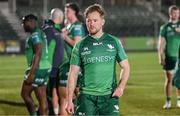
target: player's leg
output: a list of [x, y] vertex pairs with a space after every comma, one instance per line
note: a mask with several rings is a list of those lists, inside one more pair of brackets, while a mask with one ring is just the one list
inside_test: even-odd
[[40, 115], [48, 115], [48, 109], [46, 95], [46, 86], [44, 85], [40, 86], [35, 88], [35, 94], [37, 98], [39, 105], [39, 111]]
[[36, 110], [34, 102], [32, 97], [31, 94], [33, 90], [33, 86], [29, 85], [28, 85], [23, 82], [21, 93], [21, 95], [23, 99], [30, 114], [31, 115], [36, 115]]
[[66, 95], [67, 92], [66, 87], [60, 86], [58, 88], [58, 96], [60, 97], [59, 104], [60, 104], [59, 113], [61, 115], [68, 115], [68, 114], [65, 109], [67, 101], [66, 102], [67, 98], [67, 93]]
[[171, 107], [171, 102], [172, 88], [172, 83], [173, 75], [172, 71], [166, 71], [166, 74], [165, 87], [166, 101], [165, 105], [164, 106], [165, 110], [167, 107], [167, 109]]
[[54, 112], [52, 102], [52, 96], [50, 88], [51, 89], [50, 85], [51, 87], [50, 82], [50, 80], [49, 80], [47, 85], [46, 92], [47, 97], [48, 107], [49, 115], [54, 115]]
[[57, 89], [55, 88], [53, 88], [52, 93], [52, 103], [55, 116], [56, 115], [58, 115], [59, 111], [59, 105], [58, 100]]
[[[21, 91], [21, 95], [23, 99], [30, 114], [31, 115], [36, 115], [36, 110], [35, 105], [33, 99], [31, 95], [33, 90], [34, 90], [34, 87], [32, 85], [28, 85], [24, 82], [23, 82]], [[24, 78], [25, 81], [27, 78], [28, 73], [29, 75], [29, 70], [26, 70]]]
[[166, 109], [172, 108], [171, 107], [171, 102], [172, 88], [172, 82], [174, 74], [174, 70], [176, 66], [176, 60], [177, 62], [176, 58], [166, 58], [165, 62], [166, 64], [164, 68], [166, 70], [165, 73], [166, 77], [165, 86], [166, 102], [164, 106], [162, 107]]
[[68, 113], [66, 111], [65, 106], [66, 108], [67, 93], [66, 87], [67, 85], [67, 80], [69, 69], [69, 64], [65, 65], [64, 66], [60, 68], [60, 73], [58, 79], [58, 90], [59, 104], [60, 108], [59, 106], [59, 114], [62, 115], [68, 115]]
[[48, 109], [47, 98], [46, 91], [48, 79], [49, 74], [48, 76], [48, 69], [44, 69], [42, 70], [36, 70], [35, 77], [34, 76], [33, 86], [35, 86], [34, 89], [35, 87], [34, 91], [35, 89], [35, 94], [39, 104], [39, 114], [42, 115], [48, 115]]

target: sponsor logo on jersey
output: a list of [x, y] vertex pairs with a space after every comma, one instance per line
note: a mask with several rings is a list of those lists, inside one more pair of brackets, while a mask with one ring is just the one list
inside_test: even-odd
[[95, 57], [88, 57], [90, 58], [85, 57], [84, 56], [83, 61], [85, 64], [94, 63], [108, 62], [113, 61], [115, 60], [115, 56], [99, 56]]
[[81, 55], [86, 55], [91, 54], [91, 50], [90, 52], [88, 47], [84, 47], [83, 49], [83, 53], [82, 51]]
[[176, 28], [177, 26], [177, 24], [172, 25], [173, 28]]
[[88, 47], [84, 47], [83, 49], [84, 51], [88, 51], [89, 50]]
[[44, 81], [44, 79], [37, 79], [39, 78], [35, 79], [35, 82], [38, 83], [43, 83]]
[[102, 45], [104, 43], [100, 42], [98, 43], [93, 43], [93, 47], [94, 46]]
[[83, 112], [78, 112], [78, 115], [83, 116], [85, 116], [85, 113]]

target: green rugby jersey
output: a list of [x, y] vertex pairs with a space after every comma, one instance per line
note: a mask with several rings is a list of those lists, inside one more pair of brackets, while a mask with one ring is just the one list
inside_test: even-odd
[[73, 49], [71, 60], [70, 64], [80, 66], [83, 76], [81, 90], [82, 93], [93, 95], [104, 95], [111, 94], [114, 89], [115, 86], [116, 88], [116, 61], [119, 62], [128, 58], [122, 46], [120, 41], [115, 37], [109, 34], [103, 34], [102, 38], [94, 39], [93, 37], [89, 36], [77, 43]]
[[37, 27], [26, 41], [26, 55], [28, 67], [29, 68], [31, 67], [33, 58], [35, 54], [34, 49], [34, 45], [40, 43], [43, 45], [41, 56], [39, 64], [38, 69], [47, 69], [51, 67], [51, 66], [48, 60], [48, 54], [47, 43], [47, 39], [46, 41], [44, 33], [39, 29]]
[[179, 52], [180, 38], [180, 33], [176, 32], [175, 30], [177, 27], [180, 28], [180, 21], [179, 21], [176, 23], [168, 22], [168, 23], [161, 26], [160, 31], [160, 36], [164, 37], [166, 42], [165, 51], [165, 55], [168, 56], [173, 57], [177, 57]]
[[[52, 65], [53, 60], [53, 56], [56, 44], [55, 40], [51, 40], [51, 41], [48, 47], [48, 53], [49, 61]], [[69, 59], [67, 55], [66, 51], [64, 48], [63, 57], [63, 58], [59, 66], [59, 68], [63, 68], [61, 67], [64, 66], [64, 65], [69, 63]]]
[[[85, 32], [85, 31], [84, 27], [82, 23], [78, 21], [75, 22], [68, 27], [67, 28], [69, 32], [68, 33], [69, 38], [72, 39], [76, 36], [80, 36], [82, 38], [86, 35]], [[66, 42], [65, 43], [65, 47], [67, 54], [69, 58], [70, 59], [73, 47]]]

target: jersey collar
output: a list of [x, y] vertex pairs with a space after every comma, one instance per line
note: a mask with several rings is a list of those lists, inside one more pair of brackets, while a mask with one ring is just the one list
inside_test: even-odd
[[92, 38], [91, 39], [98, 41], [100, 41], [104, 39], [106, 35], [106, 33], [103, 33], [101, 37], [99, 38], [95, 38], [90, 35], [88, 35]]

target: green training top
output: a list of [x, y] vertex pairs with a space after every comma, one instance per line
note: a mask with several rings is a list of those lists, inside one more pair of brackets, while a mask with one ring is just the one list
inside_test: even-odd
[[[82, 39], [85, 35], [85, 31], [84, 27], [82, 23], [78, 21], [77, 21], [72, 24], [67, 28], [69, 32], [68, 33], [69, 38], [73, 40], [74, 37], [76, 36], [80, 36]], [[71, 58], [71, 54], [73, 47], [69, 44], [66, 42], [65, 43], [65, 47], [69, 60]]]
[[114, 89], [116, 86], [116, 61], [119, 62], [123, 61], [123, 60], [127, 59], [127, 56], [123, 48], [119, 39], [109, 34], [102, 34], [104, 35], [100, 38], [96, 39], [90, 36], [85, 37], [84, 39], [77, 43], [73, 49], [71, 60], [70, 64], [80, 66], [82, 71], [83, 76], [81, 90], [82, 93], [93, 95], [106, 95], [111, 94]]
[[40, 61], [38, 67], [38, 69], [47, 69], [51, 67], [51, 66], [48, 60], [48, 54], [47, 43], [47, 39], [46, 41], [44, 33], [39, 29], [37, 27], [26, 41], [26, 53], [25, 51], [27, 60], [28, 68], [30, 68], [31, 67], [33, 58], [35, 54], [34, 50], [34, 46], [37, 44], [39, 44], [39, 43], [43, 45], [41, 56]]
[[168, 23], [161, 26], [160, 31], [160, 36], [164, 37], [166, 42], [165, 51], [165, 55], [171, 57], [177, 57], [179, 52], [180, 38], [180, 33], [176, 32], [175, 30], [178, 26], [180, 29], [180, 21], [179, 21], [176, 23], [168, 22]]
[[[51, 40], [51, 41], [48, 47], [48, 53], [49, 61], [52, 65], [53, 60], [53, 56], [56, 45], [56, 44], [55, 40]], [[59, 68], [63, 68], [64, 65], [69, 64], [69, 59], [67, 55], [66, 51], [64, 48], [63, 57], [63, 58], [59, 66]]]

